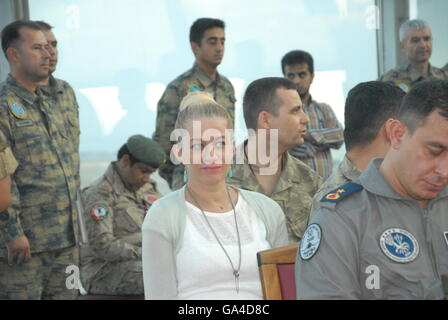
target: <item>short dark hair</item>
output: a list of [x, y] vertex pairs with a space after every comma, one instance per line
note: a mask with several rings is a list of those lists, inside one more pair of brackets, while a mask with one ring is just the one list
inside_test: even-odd
[[53, 28], [53, 26], [52, 26], [46, 22], [44, 21], [33, 21], [38, 25], [39, 25], [40, 28], [44, 31], [52, 30]]
[[362, 82], [350, 90], [346, 99], [345, 108], [345, 121], [344, 138], [346, 146], [346, 150], [349, 151], [356, 147], [361, 147], [366, 146], [375, 139], [384, 123], [390, 118], [397, 118], [402, 99], [405, 94], [403, 90], [393, 84], [377, 81]]
[[276, 116], [279, 114], [277, 94], [277, 89], [282, 88], [287, 89], [296, 90], [296, 86], [290, 79], [275, 77], [269, 77], [256, 80], [249, 84], [245, 92], [243, 100], [243, 109], [245, 122], [248, 129], [256, 129], [257, 125], [258, 117], [261, 111], [266, 111]]
[[423, 125], [426, 119], [433, 111], [438, 110], [441, 116], [448, 118], [448, 80], [433, 80], [431, 81], [424, 81], [417, 84], [408, 92], [401, 103], [398, 119], [406, 125], [412, 135], [417, 127]]
[[206, 30], [217, 27], [220, 28], [225, 29], [225, 22], [219, 19], [207, 18], [198, 18], [192, 25], [190, 29], [190, 42], [194, 42], [200, 46], [201, 42], [201, 41]]
[[33, 21], [25, 20], [17, 20], [9, 24], [4, 27], [1, 33], [1, 37], [2, 49], [7, 59], [7, 49], [15, 45], [17, 41], [21, 38], [20, 31], [23, 28], [28, 28], [41, 31], [42, 30], [38, 24]]
[[304, 63], [308, 65], [308, 70], [309, 68], [310, 73], [314, 74], [314, 62], [313, 58], [311, 54], [305, 51], [299, 50], [293, 50], [295, 51], [291, 51], [284, 55], [281, 61], [282, 73], [285, 74], [285, 67]]
[[128, 148], [126, 142], [119, 150], [117, 154], [117, 160], [120, 160], [124, 155], [128, 155], [130, 160], [130, 166], [132, 166], [137, 163], [141, 162], [143, 161], [140, 161], [131, 154]]

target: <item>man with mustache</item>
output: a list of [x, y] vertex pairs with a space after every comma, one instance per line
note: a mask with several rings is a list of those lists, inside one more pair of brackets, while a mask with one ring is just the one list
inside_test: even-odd
[[386, 123], [386, 132], [390, 142], [390, 147], [384, 158], [375, 158], [357, 180], [336, 188], [323, 197], [320, 205], [304, 234], [297, 257], [296, 270], [297, 299], [442, 299], [447, 295], [448, 261], [448, 80], [433, 80], [416, 84], [403, 99], [397, 118]]
[[0, 91], [0, 130], [5, 136], [19, 166], [11, 177], [12, 191], [12, 205], [0, 215], [0, 299], [75, 299], [78, 294], [76, 287], [70, 289], [66, 283], [67, 276], [66, 268], [78, 264], [79, 260], [78, 241], [78, 221], [75, 202], [79, 184], [76, 170], [73, 164], [74, 143], [76, 139], [67, 126], [64, 111], [42, 92], [39, 87], [42, 81], [48, 78], [50, 69], [50, 56], [48, 42], [39, 25], [29, 21], [19, 20], [5, 26], [1, 33], [2, 48], [10, 66], [10, 73]]
[[166, 89], [158, 103], [157, 113], [156, 128], [153, 136], [154, 140], [162, 146], [167, 156], [167, 162], [159, 169], [159, 173], [168, 183], [172, 189], [178, 189], [184, 184], [183, 177], [184, 169], [184, 165], [174, 165], [170, 160], [170, 154], [173, 144], [170, 140], [170, 136], [173, 130], [182, 98], [192, 91], [205, 91], [211, 94], [214, 100], [228, 111], [233, 120], [234, 118], [234, 105], [236, 100], [233, 87], [230, 81], [225, 77], [217, 72], [217, 67], [221, 64], [224, 54], [225, 44], [224, 21], [218, 19], [204, 18], [200, 18], [195, 21], [190, 29], [190, 42], [191, 48], [195, 56], [195, 62], [192, 68], [184, 73], [168, 84]]
[[406, 22], [401, 25], [399, 31], [400, 49], [406, 54], [408, 61], [406, 65], [398, 67], [387, 72], [378, 79], [380, 81], [387, 81], [392, 82], [398, 86], [407, 93], [417, 82], [428, 80], [448, 80], [448, 74], [445, 70], [434, 67], [429, 62], [432, 52], [432, 34], [429, 25], [423, 20], [414, 19]]
[[320, 103], [312, 99], [309, 90], [314, 78], [314, 64], [313, 57], [307, 52], [299, 50], [295, 50], [287, 53], [282, 59], [281, 64], [284, 77], [289, 79], [294, 82], [303, 104], [303, 108], [310, 120], [307, 126], [307, 132], [304, 143], [289, 150], [292, 155], [304, 162], [317, 172], [320, 176], [326, 179], [331, 175], [333, 167], [331, 149], [339, 149], [343, 143], [343, 130], [331, 107], [324, 103]]

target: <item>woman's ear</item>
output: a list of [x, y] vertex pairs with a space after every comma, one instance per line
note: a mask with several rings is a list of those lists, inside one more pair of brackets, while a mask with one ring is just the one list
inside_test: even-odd
[[182, 158], [186, 155], [185, 154], [182, 150], [182, 148], [181, 143], [177, 143], [173, 145], [173, 146], [170, 153], [170, 159], [172, 163], [176, 165], [180, 164], [184, 164], [187, 162]]

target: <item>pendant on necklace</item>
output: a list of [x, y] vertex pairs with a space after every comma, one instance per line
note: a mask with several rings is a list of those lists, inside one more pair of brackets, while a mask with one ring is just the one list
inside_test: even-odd
[[234, 273], [235, 281], [235, 288], [238, 295], [239, 292], [239, 270], [234, 270], [233, 275]]

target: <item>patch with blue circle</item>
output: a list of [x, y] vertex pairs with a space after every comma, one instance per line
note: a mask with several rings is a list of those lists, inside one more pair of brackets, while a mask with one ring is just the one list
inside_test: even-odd
[[383, 232], [380, 237], [380, 246], [383, 252], [387, 257], [396, 262], [403, 263], [407, 263], [411, 262], [417, 258], [419, 251], [419, 246], [417, 241], [415, 237], [409, 232], [403, 229], [397, 228], [390, 228]]
[[9, 101], [9, 108], [12, 114], [17, 118], [21, 119], [25, 119], [27, 116], [26, 110], [25, 109], [22, 105], [15, 101]]
[[321, 228], [318, 224], [314, 223], [309, 225], [302, 237], [300, 247], [300, 257], [304, 260], [309, 260], [315, 255], [319, 248], [322, 236]]

